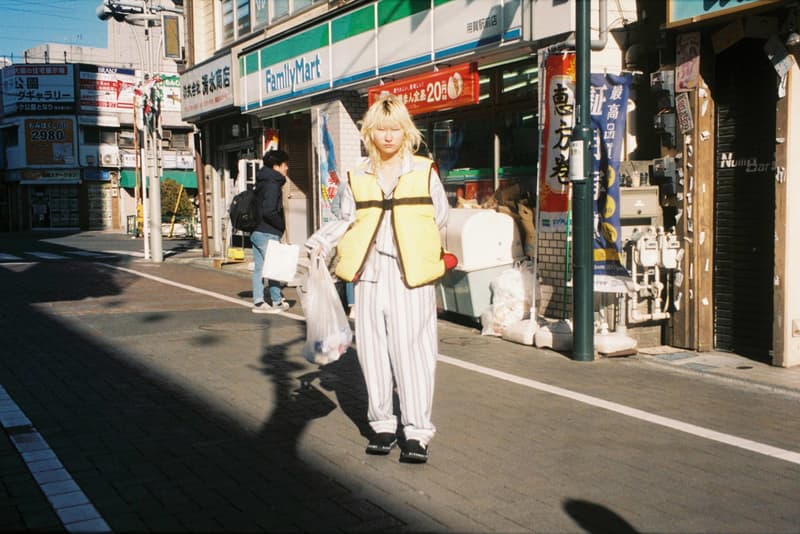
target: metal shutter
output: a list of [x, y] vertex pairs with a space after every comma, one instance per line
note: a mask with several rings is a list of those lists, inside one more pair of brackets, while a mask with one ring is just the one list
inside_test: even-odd
[[743, 40], [718, 56], [714, 94], [717, 106], [715, 192], [714, 307], [715, 348], [719, 350], [729, 351], [763, 361], [769, 361], [772, 347], [775, 190], [773, 165], [774, 155], [776, 92], [776, 75], [764, 52], [762, 41]]

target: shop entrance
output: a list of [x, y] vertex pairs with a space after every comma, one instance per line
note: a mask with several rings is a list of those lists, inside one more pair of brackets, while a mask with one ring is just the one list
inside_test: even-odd
[[283, 189], [286, 224], [286, 237], [289, 243], [303, 244], [309, 235], [310, 219], [312, 212], [308, 204], [308, 199], [313, 197], [311, 189], [312, 177], [312, 169], [310, 145], [311, 131], [311, 124], [310, 113], [304, 112], [281, 117], [279, 121], [280, 140], [279, 145], [281, 149], [286, 151], [289, 156], [289, 168], [287, 181]]
[[734, 352], [757, 360], [769, 362], [772, 348], [775, 191], [774, 187], [775, 117], [777, 84], [775, 71], [763, 51], [763, 41], [745, 39], [719, 54], [716, 65], [716, 88], [714, 92], [717, 107], [716, 124], [715, 224], [714, 270], [713, 274], [715, 346], [717, 350]]
[[79, 185], [43, 185], [29, 187], [30, 194], [29, 199], [31, 228], [79, 228]]

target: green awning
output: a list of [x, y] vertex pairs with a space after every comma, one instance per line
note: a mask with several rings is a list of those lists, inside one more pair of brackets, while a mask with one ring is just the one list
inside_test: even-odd
[[[161, 180], [169, 178], [181, 184], [186, 188], [197, 188], [197, 176], [195, 171], [183, 170], [176, 170], [168, 169], [162, 171], [162, 175]], [[135, 188], [135, 171], [132, 169], [123, 169], [120, 174], [120, 186], [124, 188]]]

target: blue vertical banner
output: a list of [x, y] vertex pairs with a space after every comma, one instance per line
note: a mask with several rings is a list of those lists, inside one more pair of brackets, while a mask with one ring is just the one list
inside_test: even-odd
[[340, 182], [337, 171], [334, 142], [328, 127], [327, 115], [320, 112], [320, 145], [319, 150], [320, 180], [320, 206], [321, 222], [323, 223], [336, 219], [336, 213], [334, 213], [333, 201], [336, 197]]
[[591, 74], [590, 111], [592, 128], [594, 133], [594, 156], [593, 160], [594, 226], [593, 260], [594, 270], [594, 292], [619, 293], [626, 292], [633, 281], [621, 261], [622, 245], [621, 240], [620, 211], [619, 169], [626, 132], [627, 105], [632, 75], [626, 73], [621, 75], [603, 74]]

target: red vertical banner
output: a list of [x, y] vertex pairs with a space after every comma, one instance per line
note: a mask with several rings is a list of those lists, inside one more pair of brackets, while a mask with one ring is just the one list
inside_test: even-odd
[[545, 59], [545, 79], [544, 126], [542, 142], [542, 154], [540, 162], [539, 191], [538, 195], [540, 228], [537, 229], [544, 232], [566, 231], [568, 219], [569, 201], [568, 197], [569, 155], [569, 143], [574, 125], [576, 72], [575, 67], [575, 53], [569, 52], [550, 55]]

